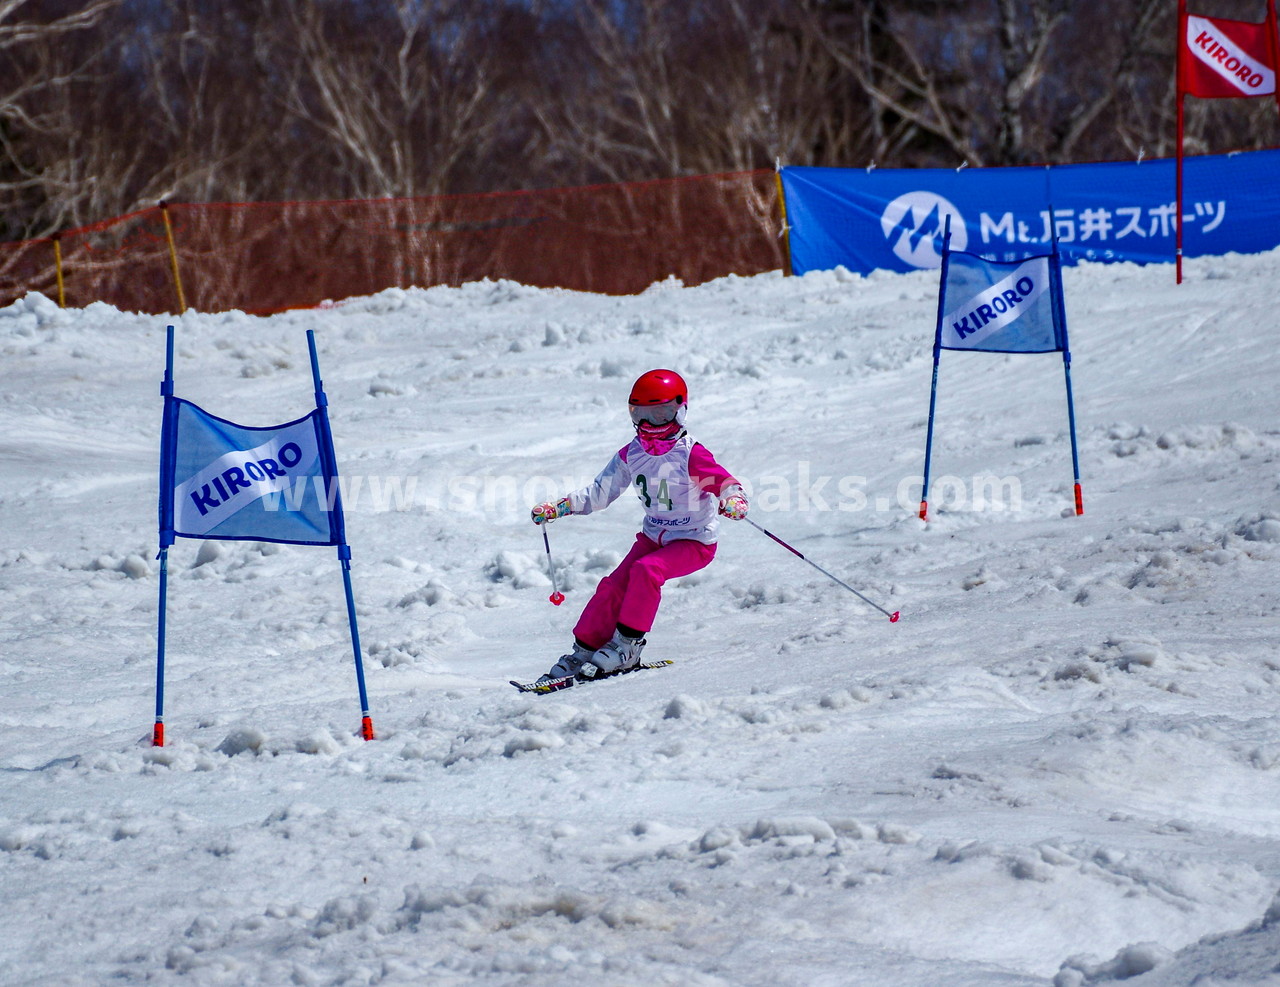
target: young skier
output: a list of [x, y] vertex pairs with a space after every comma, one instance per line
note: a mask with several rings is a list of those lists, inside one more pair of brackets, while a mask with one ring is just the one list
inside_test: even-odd
[[736, 480], [684, 428], [689, 396], [684, 380], [676, 372], [657, 368], [636, 379], [628, 400], [636, 437], [620, 450], [591, 484], [554, 502], [532, 508], [533, 523], [544, 524], [570, 514], [588, 514], [606, 507], [632, 486], [645, 508], [644, 523], [630, 551], [613, 572], [599, 583], [574, 628], [574, 646], [539, 681], [574, 675], [590, 677], [624, 671], [637, 665], [660, 602], [662, 586], [667, 579], [688, 575], [707, 566], [715, 556], [719, 515], [738, 520], [746, 517], [749, 505]]

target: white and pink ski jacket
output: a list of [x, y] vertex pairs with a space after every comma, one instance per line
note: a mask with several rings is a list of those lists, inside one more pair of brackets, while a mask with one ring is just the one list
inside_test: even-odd
[[571, 513], [585, 515], [606, 507], [632, 486], [646, 511], [642, 532], [659, 545], [676, 540], [692, 540], [707, 544], [715, 544], [719, 527], [718, 510], [719, 500], [727, 489], [738, 486], [738, 481], [720, 465], [709, 451], [683, 432], [664, 453], [654, 454], [646, 451], [638, 437], [619, 450], [591, 484], [568, 495]]

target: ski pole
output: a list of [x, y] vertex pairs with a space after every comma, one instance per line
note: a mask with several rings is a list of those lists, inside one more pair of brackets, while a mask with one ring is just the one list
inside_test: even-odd
[[813, 567], [844, 588], [857, 596], [866, 603], [887, 616], [891, 622], [897, 622], [901, 616], [899, 611], [890, 612], [877, 604], [855, 589], [805, 556], [792, 546], [748, 517], [748, 523], [790, 552]]
[[547, 522], [541, 525], [548, 563], [548, 568], [553, 587], [553, 591], [548, 600], [555, 606], [559, 606], [563, 603], [565, 598], [563, 594], [558, 591], [557, 583], [549, 545], [549, 539], [547, 533]]

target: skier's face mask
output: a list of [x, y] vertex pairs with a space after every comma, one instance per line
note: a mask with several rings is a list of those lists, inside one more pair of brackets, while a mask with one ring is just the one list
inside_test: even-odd
[[632, 423], [638, 426], [644, 423], [655, 425], [666, 425], [675, 420], [682, 403], [679, 399], [652, 405], [629, 405]]

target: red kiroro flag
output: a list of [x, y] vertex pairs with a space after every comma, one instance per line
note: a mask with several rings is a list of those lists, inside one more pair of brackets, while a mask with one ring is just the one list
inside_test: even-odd
[[1267, 20], [1258, 23], [1185, 15], [1179, 53], [1181, 72], [1180, 92], [1202, 98], [1234, 98], [1273, 95], [1276, 90], [1276, 70], [1273, 34], [1275, 30], [1269, 11]]

